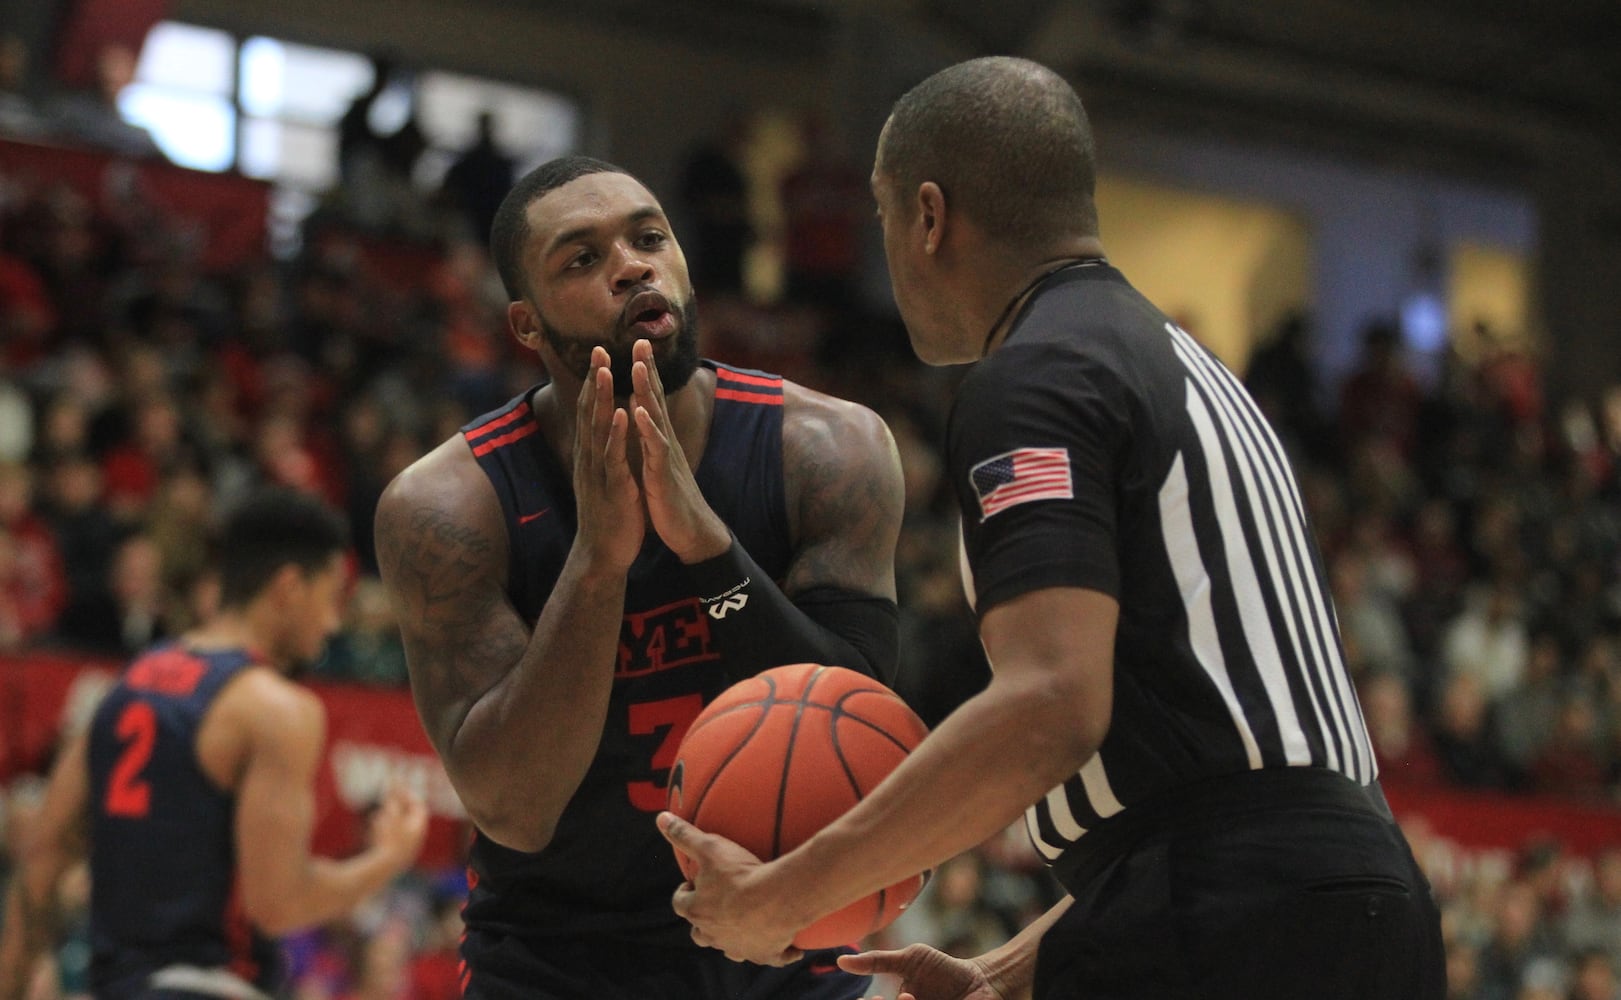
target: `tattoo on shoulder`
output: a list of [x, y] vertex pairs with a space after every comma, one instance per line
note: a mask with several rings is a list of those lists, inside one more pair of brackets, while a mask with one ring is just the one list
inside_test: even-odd
[[818, 579], [850, 579], [852, 573], [859, 577], [871, 571], [865, 564], [892, 558], [892, 552], [883, 552], [885, 539], [899, 519], [899, 506], [893, 483], [881, 475], [875, 475], [872, 462], [852, 459], [848, 452], [815, 446], [798, 450], [787, 473], [792, 501], [797, 512], [797, 536], [837, 534], [839, 542], [831, 546], [818, 546], [817, 555], [796, 567], [794, 576]]
[[396, 577], [395, 588], [402, 596], [409, 612], [429, 619], [438, 618], [446, 607], [465, 597], [471, 584], [487, 578], [491, 571], [489, 562], [496, 549], [490, 538], [475, 527], [457, 521], [441, 509], [424, 505], [403, 515], [401, 527], [379, 538], [383, 565]]
[[[379, 538], [381, 561], [387, 574], [394, 576], [407, 641], [408, 663], [414, 681], [430, 703], [458, 705], [485, 688], [520, 659], [529, 635], [521, 620], [507, 607], [491, 561], [501, 556], [496, 541], [476, 527], [458, 521], [439, 508], [423, 506], [402, 514], [398, 529]], [[438, 733], [445, 720], [434, 720], [429, 732]]]

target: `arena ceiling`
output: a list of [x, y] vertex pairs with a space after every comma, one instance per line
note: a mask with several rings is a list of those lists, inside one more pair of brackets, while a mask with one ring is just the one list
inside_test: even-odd
[[[1240, 131], [1367, 156], [1445, 160], [1488, 176], [1514, 176], [1551, 145], [1546, 139], [1576, 136], [1621, 145], [1621, 5], [1614, 0], [1016, 0], [669, 0], [657, 5], [634, 0], [596, 0], [587, 16], [688, 37], [697, 43], [780, 46], [787, 52], [828, 44], [841, 20], [854, 16], [898, 17], [925, 24], [970, 52], [1020, 53], [1039, 59], [1073, 78], [1095, 110], [1182, 127]], [[535, 7], [579, 17], [581, 8], [551, 0], [526, 0]]]

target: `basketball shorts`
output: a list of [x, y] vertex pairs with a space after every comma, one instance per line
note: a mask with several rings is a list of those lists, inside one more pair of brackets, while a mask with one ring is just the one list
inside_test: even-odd
[[1301, 797], [1273, 786], [1247, 787], [1220, 803], [1183, 811], [1114, 857], [1083, 884], [1070, 884], [1074, 902], [1039, 944], [1033, 1000], [1441, 1000], [1445, 995], [1444, 954], [1437, 911], [1427, 882], [1393, 821], [1340, 794]]
[[469, 933], [461, 948], [468, 970], [463, 994], [466, 1000], [773, 1000], [857, 1000], [863, 996], [871, 978], [848, 973], [836, 966], [836, 956], [854, 952], [849, 948], [813, 951], [799, 962], [780, 968], [732, 962], [719, 951], [707, 948], [560, 939], [532, 942], [486, 933]]

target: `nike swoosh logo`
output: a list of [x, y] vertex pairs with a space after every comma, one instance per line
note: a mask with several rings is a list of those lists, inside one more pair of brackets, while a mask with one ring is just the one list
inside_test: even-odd
[[549, 507], [534, 513], [519, 516], [518, 523], [521, 526], [529, 523], [543, 516], [549, 512]]

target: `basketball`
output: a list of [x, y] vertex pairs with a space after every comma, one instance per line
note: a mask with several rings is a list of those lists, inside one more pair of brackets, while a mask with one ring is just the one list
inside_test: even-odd
[[[705, 831], [723, 835], [767, 861], [791, 850], [850, 808], [879, 784], [924, 737], [927, 728], [905, 703], [881, 682], [846, 668], [813, 664], [796, 664], [771, 669], [731, 686], [696, 717], [679, 747], [668, 790], [669, 810]], [[921, 890], [926, 876], [920, 873], [826, 916], [794, 937], [794, 946], [805, 950], [851, 944], [891, 923]], [[692, 876], [689, 859], [677, 850], [677, 859], [688, 879]]]

